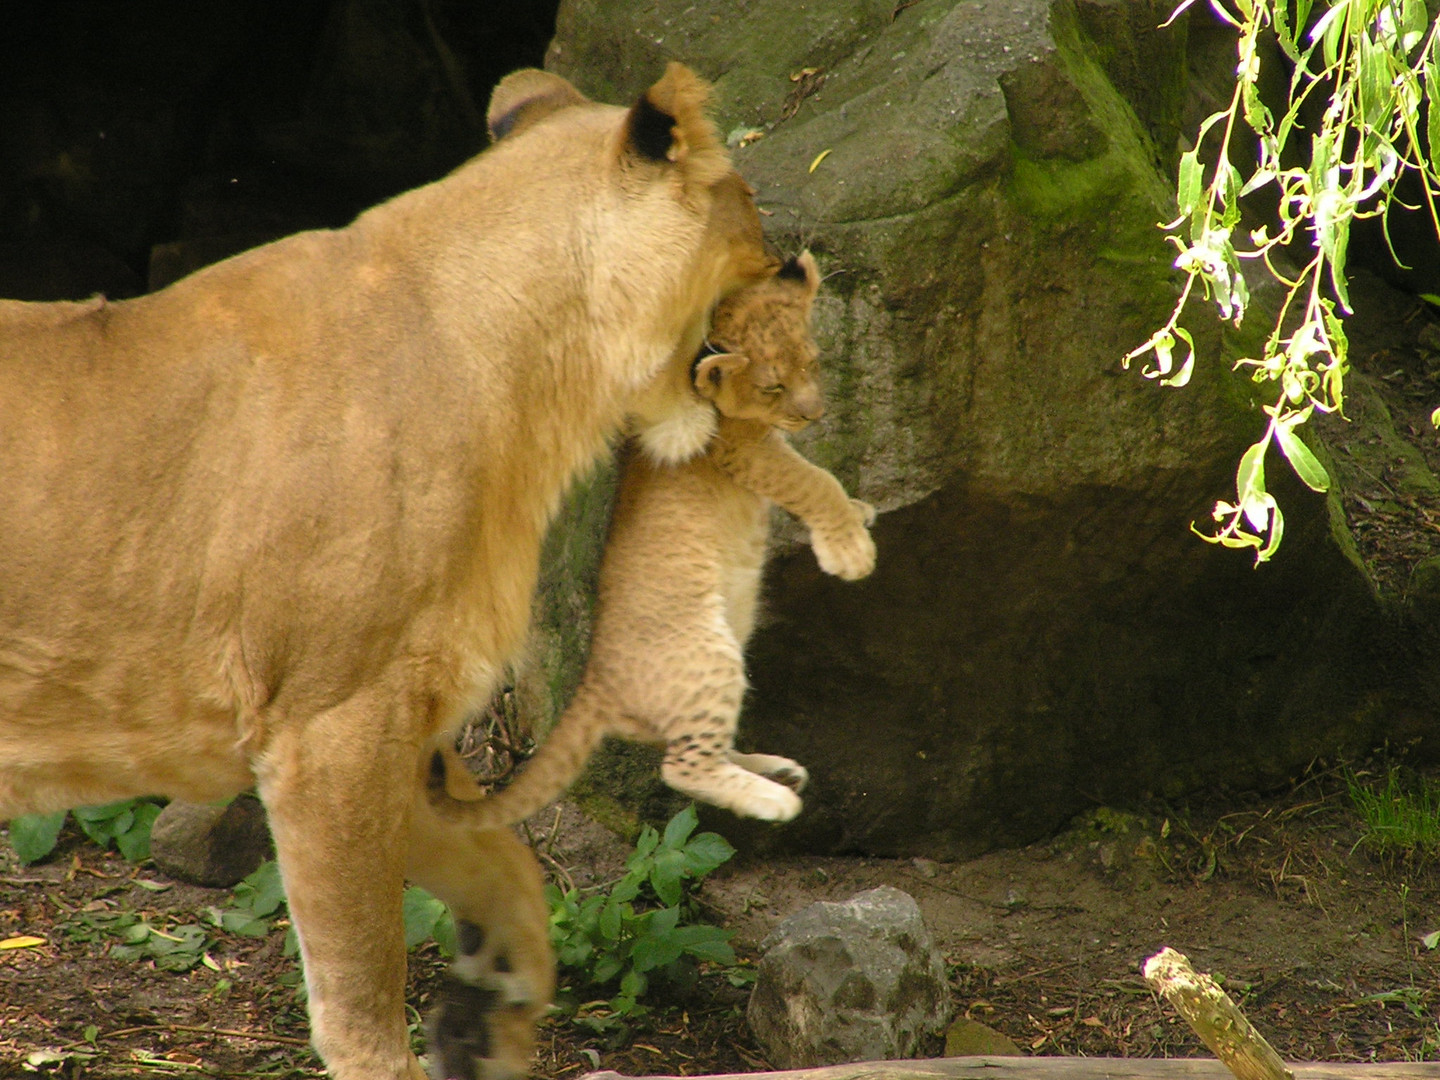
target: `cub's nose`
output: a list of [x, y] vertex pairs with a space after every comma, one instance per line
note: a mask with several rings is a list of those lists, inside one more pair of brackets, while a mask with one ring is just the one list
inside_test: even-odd
[[826, 410], [823, 403], [819, 399], [812, 401], [802, 401], [797, 403], [797, 410], [802, 418], [807, 422], [813, 422], [822, 418]]

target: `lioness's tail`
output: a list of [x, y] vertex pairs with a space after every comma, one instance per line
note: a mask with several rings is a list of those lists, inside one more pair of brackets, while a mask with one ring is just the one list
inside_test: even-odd
[[545, 741], [515, 779], [501, 792], [487, 797], [475, 783], [468, 769], [449, 745], [433, 754], [426, 790], [429, 803], [443, 816], [475, 828], [496, 828], [517, 823], [542, 809], [566, 791], [610, 728], [604, 696], [583, 684]]

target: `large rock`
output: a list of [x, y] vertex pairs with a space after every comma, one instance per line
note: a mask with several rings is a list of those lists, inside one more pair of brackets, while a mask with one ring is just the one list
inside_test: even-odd
[[[857, 586], [824, 577], [786, 524], [767, 577], [768, 619], [753, 640], [742, 743], [805, 761], [813, 777], [802, 816], [784, 829], [724, 829], [749, 845], [955, 857], [1043, 836], [1086, 805], [1212, 787], [1280, 782], [1315, 756], [1402, 734], [1404, 716], [1388, 709], [1384, 688], [1404, 650], [1322, 499], [1299, 490], [1278, 461], [1269, 472], [1288, 519], [1280, 557], [1257, 571], [1246, 556], [1204, 545], [1188, 531], [1232, 485], [1236, 461], [1263, 419], [1228, 359], [1257, 345], [1263, 313], [1235, 332], [1194, 307], [1203, 359], [1189, 388], [1168, 391], [1120, 369], [1119, 358], [1165, 320], [1178, 286], [1156, 223], [1173, 215], [1169, 168], [1186, 85], [1185, 23], [1158, 30], [1171, 5], [1054, 0], [834, 0], [798, 8], [787, 0], [756, 0], [719, 15], [705, 4], [566, 0], [547, 63], [597, 97], [626, 101], [672, 56], [717, 79], [718, 115], [781, 247], [815, 249], [828, 279], [816, 312], [833, 410], [799, 445], [879, 509], [877, 574]], [[568, 678], [549, 666], [546, 690], [560, 703], [581, 657], [570, 655]], [[631, 792], [626, 780], [595, 778], [591, 789]]]
[[943, 1033], [953, 1011], [943, 957], [935, 948], [914, 899], [900, 890], [885, 885], [840, 902], [817, 902], [782, 921], [762, 943], [756, 983], [747, 1010], [747, 1022], [770, 1063], [778, 1069], [796, 1069], [851, 1062], [912, 1057], [925, 1050], [926, 1039]]

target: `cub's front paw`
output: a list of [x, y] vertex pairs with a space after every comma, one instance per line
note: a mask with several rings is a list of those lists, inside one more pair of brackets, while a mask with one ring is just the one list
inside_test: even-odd
[[[876, 549], [872, 538], [862, 520], [857, 518], [846, 530], [837, 534], [831, 534], [817, 531], [812, 533], [812, 546], [819, 566], [826, 573], [848, 580], [857, 580], [865, 577], [873, 571], [876, 559]], [[870, 514], [873, 521], [873, 509], [864, 504], [860, 503]]]

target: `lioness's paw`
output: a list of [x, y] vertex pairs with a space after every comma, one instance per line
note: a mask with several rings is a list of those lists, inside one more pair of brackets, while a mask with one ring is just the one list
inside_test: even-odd
[[523, 971], [516, 971], [508, 953], [494, 942], [488, 942], [482, 928], [464, 919], [456, 921], [457, 955], [435, 996], [435, 1005], [427, 1022], [429, 1071], [436, 1080], [520, 1080], [528, 1071], [533, 1024], [544, 1007], [544, 993], [532, 986]]
[[873, 525], [877, 516], [877, 511], [872, 505], [857, 499], [850, 499], [851, 506], [863, 524], [867, 528]]
[[471, 985], [447, 975], [436, 994], [436, 1004], [429, 1018], [429, 1070], [434, 1080], [485, 1080], [504, 1075], [520, 1075], [504, 1069], [491, 1069], [489, 1017], [496, 1007], [499, 995], [494, 991]]
[[822, 532], [812, 532], [812, 546], [819, 566], [826, 573], [848, 580], [857, 580], [865, 577], [873, 571], [876, 559], [876, 550], [873, 540], [865, 526], [857, 521], [848, 531], [835, 535]]

